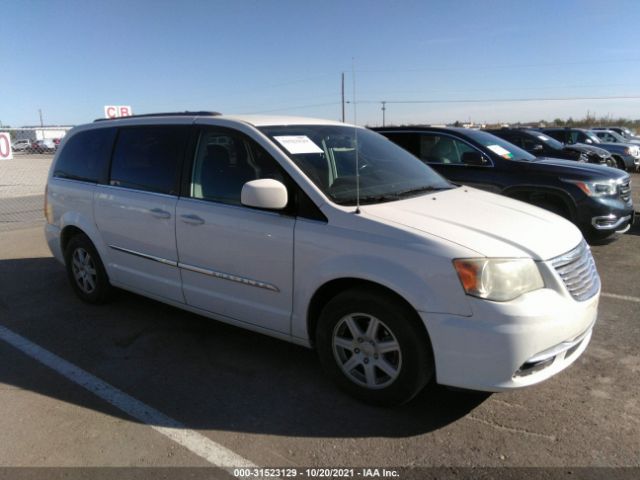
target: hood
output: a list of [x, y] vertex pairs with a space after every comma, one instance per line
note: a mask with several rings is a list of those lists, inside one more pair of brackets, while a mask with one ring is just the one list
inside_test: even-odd
[[536, 166], [544, 165], [549, 167], [549, 171], [553, 171], [554, 174], [567, 177], [578, 180], [598, 180], [605, 179], [618, 180], [629, 176], [625, 171], [599, 164], [594, 164], [551, 158], [542, 158], [535, 162]]
[[625, 143], [599, 143], [598, 146], [612, 152], [620, 153], [624, 153], [626, 149], [630, 148], [634, 149], [638, 149], [638, 145], [631, 144]]
[[574, 144], [569, 144], [565, 145], [565, 149], [577, 151], [587, 153], [595, 153], [602, 157], [609, 157], [609, 152], [605, 149], [590, 145], [581, 143], [576, 143]]
[[492, 257], [530, 257], [536, 260], [547, 260], [566, 252], [577, 246], [582, 239], [581, 233], [572, 223], [550, 212], [516, 200], [467, 187], [460, 187], [449, 190], [393, 202], [363, 206], [362, 211], [366, 216], [378, 218], [392, 224], [400, 225], [442, 238], [475, 251], [481, 256]]

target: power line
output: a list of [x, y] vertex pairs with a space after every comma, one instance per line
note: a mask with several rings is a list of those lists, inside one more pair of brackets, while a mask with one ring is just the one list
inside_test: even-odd
[[569, 101], [592, 100], [608, 100], [629, 99], [640, 100], [640, 95], [632, 95], [630, 96], [603, 96], [581, 97], [566, 97], [544, 98], [540, 97], [534, 98], [525, 98], [473, 99], [436, 99], [414, 100], [359, 100], [358, 103], [377, 104], [423, 104], [468, 103], [496, 103], [521, 102], [544, 101]]
[[[568, 62], [539, 63], [517, 64], [488, 65], [472, 66], [473, 70], [484, 69], [500, 69], [523, 68], [531, 68], [555, 66], [568, 66], [585, 65], [640, 62], [640, 57], [633, 59], [603, 60]], [[371, 70], [358, 70], [358, 73], [387, 73], [410, 72], [432, 72], [441, 71], [464, 70], [469, 70], [470, 66], [466, 65], [467, 66], [453, 67], [427, 68], [409, 69], [393, 69]]]
[[333, 102], [314, 104], [299, 105], [293, 106], [288, 106], [274, 109], [248, 112], [243, 112], [246, 114], [255, 114], [277, 112], [291, 110], [308, 108], [326, 106], [340, 105], [342, 103], [338, 101], [337, 102]]

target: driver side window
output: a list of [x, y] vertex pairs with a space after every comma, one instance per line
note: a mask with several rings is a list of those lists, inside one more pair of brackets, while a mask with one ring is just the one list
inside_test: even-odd
[[213, 130], [203, 130], [200, 136], [192, 170], [190, 189], [190, 197], [235, 205], [240, 205], [242, 188], [246, 182], [258, 179], [270, 178], [285, 182], [285, 176], [281, 168], [269, 154], [257, 145], [238, 134]]
[[421, 135], [419, 149], [419, 158], [427, 163], [450, 164], [462, 164], [462, 157], [465, 152], [476, 152], [473, 148], [463, 142], [448, 136], [440, 135]]

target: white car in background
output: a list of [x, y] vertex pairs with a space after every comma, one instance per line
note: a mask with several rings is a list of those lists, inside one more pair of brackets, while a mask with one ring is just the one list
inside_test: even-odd
[[344, 390], [367, 402], [385, 405], [407, 402], [432, 379], [441, 384], [484, 391], [501, 391], [537, 384], [571, 365], [587, 347], [597, 315], [600, 281], [589, 249], [576, 226], [558, 216], [531, 205], [464, 186], [453, 185], [415, 157], [373, 131], [332, 121], [290, 117], [238, 117], [204, 113], [151, 115], [99, 121], [72, 129], [56, 154], [48, 180], [46, 199], [46, 239], [55, 257], [65, 265], [72, 288], [84, 302], [104, 303], [115, 286], [215, 319], [316, 349], [326, 371]]
[[32, 141], [27, 139], [19, 139], [21, 140], [17, 140], [12, 143], [12, 150], [15, 152], [24, 152], [30, 150], [32, 147]]

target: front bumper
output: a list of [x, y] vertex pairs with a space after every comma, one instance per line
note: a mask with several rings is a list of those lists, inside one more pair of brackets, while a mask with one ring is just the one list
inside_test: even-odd
[[634, 212], [632, 212], [628, 215], [622, 216], [618, 216], [614, 214], [593, 217], [591, 223], [594, 228], [599, 231], [616, 231], [616, 232], [628, 230], [634, 221]]
[[640, 157], [635, 157], [631, 155], [623, 154], [625, 155], [621, 155], [622, 158], [627, 168], [631, 168], [640, 165]]
[[431, 339], [434, 353], [437, 383], [467, 389], [487, 391], [501, 391], [533, 385], [549, 378], [571, 365], [587, 347], [597, 316], [599, 292], [588, 300], [581, 302], [576, 301], [566, 292], [561, 293], [551, 288], [545, 288], [522, 296], [510, 302], [499, 303], [468, 297], [474, 315], [470, 317], [431, 313], [420, 313]]
[[634, 206], [631, 197], [627, 200], [625, 200], [619, 196], [613, 196], [611, 197], [586, 197], [577, 204], [576, 212], [577, 214], [576, 223], [586, 235], [596, 232], [609, 232], [611, 233], [623, 231], [634, 222]]

